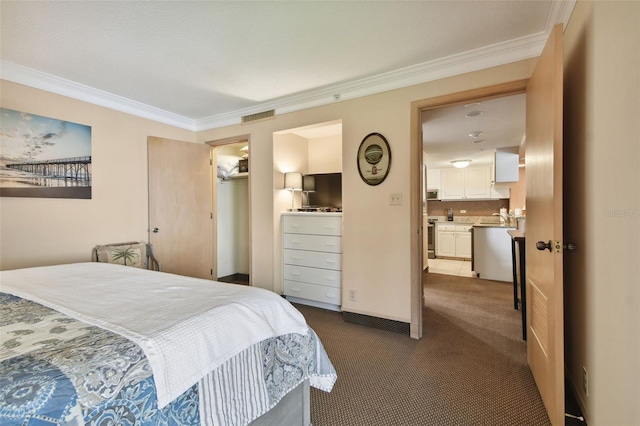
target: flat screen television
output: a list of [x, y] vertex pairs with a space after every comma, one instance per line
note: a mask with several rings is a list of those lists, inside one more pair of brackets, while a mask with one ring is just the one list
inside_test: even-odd
[[313, 207], [327, 207], [342, 208], [342, 177], [341, 173], [331, 173], [327, 174], [312, 174], [315, 178], [315, 192], [309, 192], [309, 197], [308, 204]]

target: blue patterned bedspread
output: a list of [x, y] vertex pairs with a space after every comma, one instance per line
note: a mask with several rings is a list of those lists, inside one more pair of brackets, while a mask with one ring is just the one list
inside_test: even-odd
[[[119, 335], [85, 323], [34, 302], [0, 292], [0, 425], [7, 425], [149, 425], [200, 425], [199, 390], [197, 383], [163, 409], [158, 409], [155, 386], [151, 369], [142, 349], [138, 345]], [[284, 394], [312, 375], [321, 382], [311, 385], [330, 391], [336, 376], [333, 368], [315, 334], [311, 330], [309, 336], [286, 335], [266, 340], [246, 351], [257, 350], [256, 362], [262, 366], [266, 396], [265, 406], [272, 407]], [[225, 375], [239, 367], [239, 363], [233, 358], [207, 377], [215, 384], [215, 373]], [[216, 413], [213, 424], [227, 424], [227, 413]], [[214, 390], [205, 396], [212, 401], [220, 401], [223, 392]], [[240, 381], [235, 387], [243, 387]], [[211, 423], [208, 417], [204, 424]]]
[[199, 425], [199, 417], [197, 384], [166, 407], [158, 409], [153, 378], [149, 365], [140, 347], [121, 336], [74, 319], [39, 304], [0, 292], [0, 424], [5, 425], [105, 425], [109, 424], [128, 425]]

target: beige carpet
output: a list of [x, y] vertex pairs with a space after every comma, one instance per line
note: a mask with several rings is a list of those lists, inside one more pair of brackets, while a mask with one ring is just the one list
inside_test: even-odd
[[424, 336], [422, 340], [414, 340], [405, 335], [344, 322], [340, 313], [300, 305], [296, 305], [320, 337], [338, 373], [338, 380], [332, 392], [328, 393], [312, 389], [312, 422], [314, 426], [339, 425], [548, 425], [549, 421], [526, 361], [526, 344], [521, 338], [520, 312], [513, 309], [512, 284], [478, 279], [432, 274], [427, 274], [425, 289]]

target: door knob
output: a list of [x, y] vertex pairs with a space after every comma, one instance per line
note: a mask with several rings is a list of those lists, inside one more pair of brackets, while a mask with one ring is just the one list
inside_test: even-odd
[[536, 248], [541, 251], [548, 249], [551, 253], [552, 249], [552, 242], [550, 241], [546, 243], [543, 241], [539, 241], [537, 242], [536, 243]]
[[152, 227], [152, 231], [153, 233], [157, 233], [159, 232], [159, 228], [155, 227], [153, 229]]

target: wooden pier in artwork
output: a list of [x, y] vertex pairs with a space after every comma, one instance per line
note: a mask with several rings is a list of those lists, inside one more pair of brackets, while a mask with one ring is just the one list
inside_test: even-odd
[[5, 165], [7, 168], [19, 170], [35, 174], [44, 177], [71, 179], [78, 181], [91, 181], [90, 172], [91, 156], [56, 159], [35, 161], [29, 161], [10, 163]]

